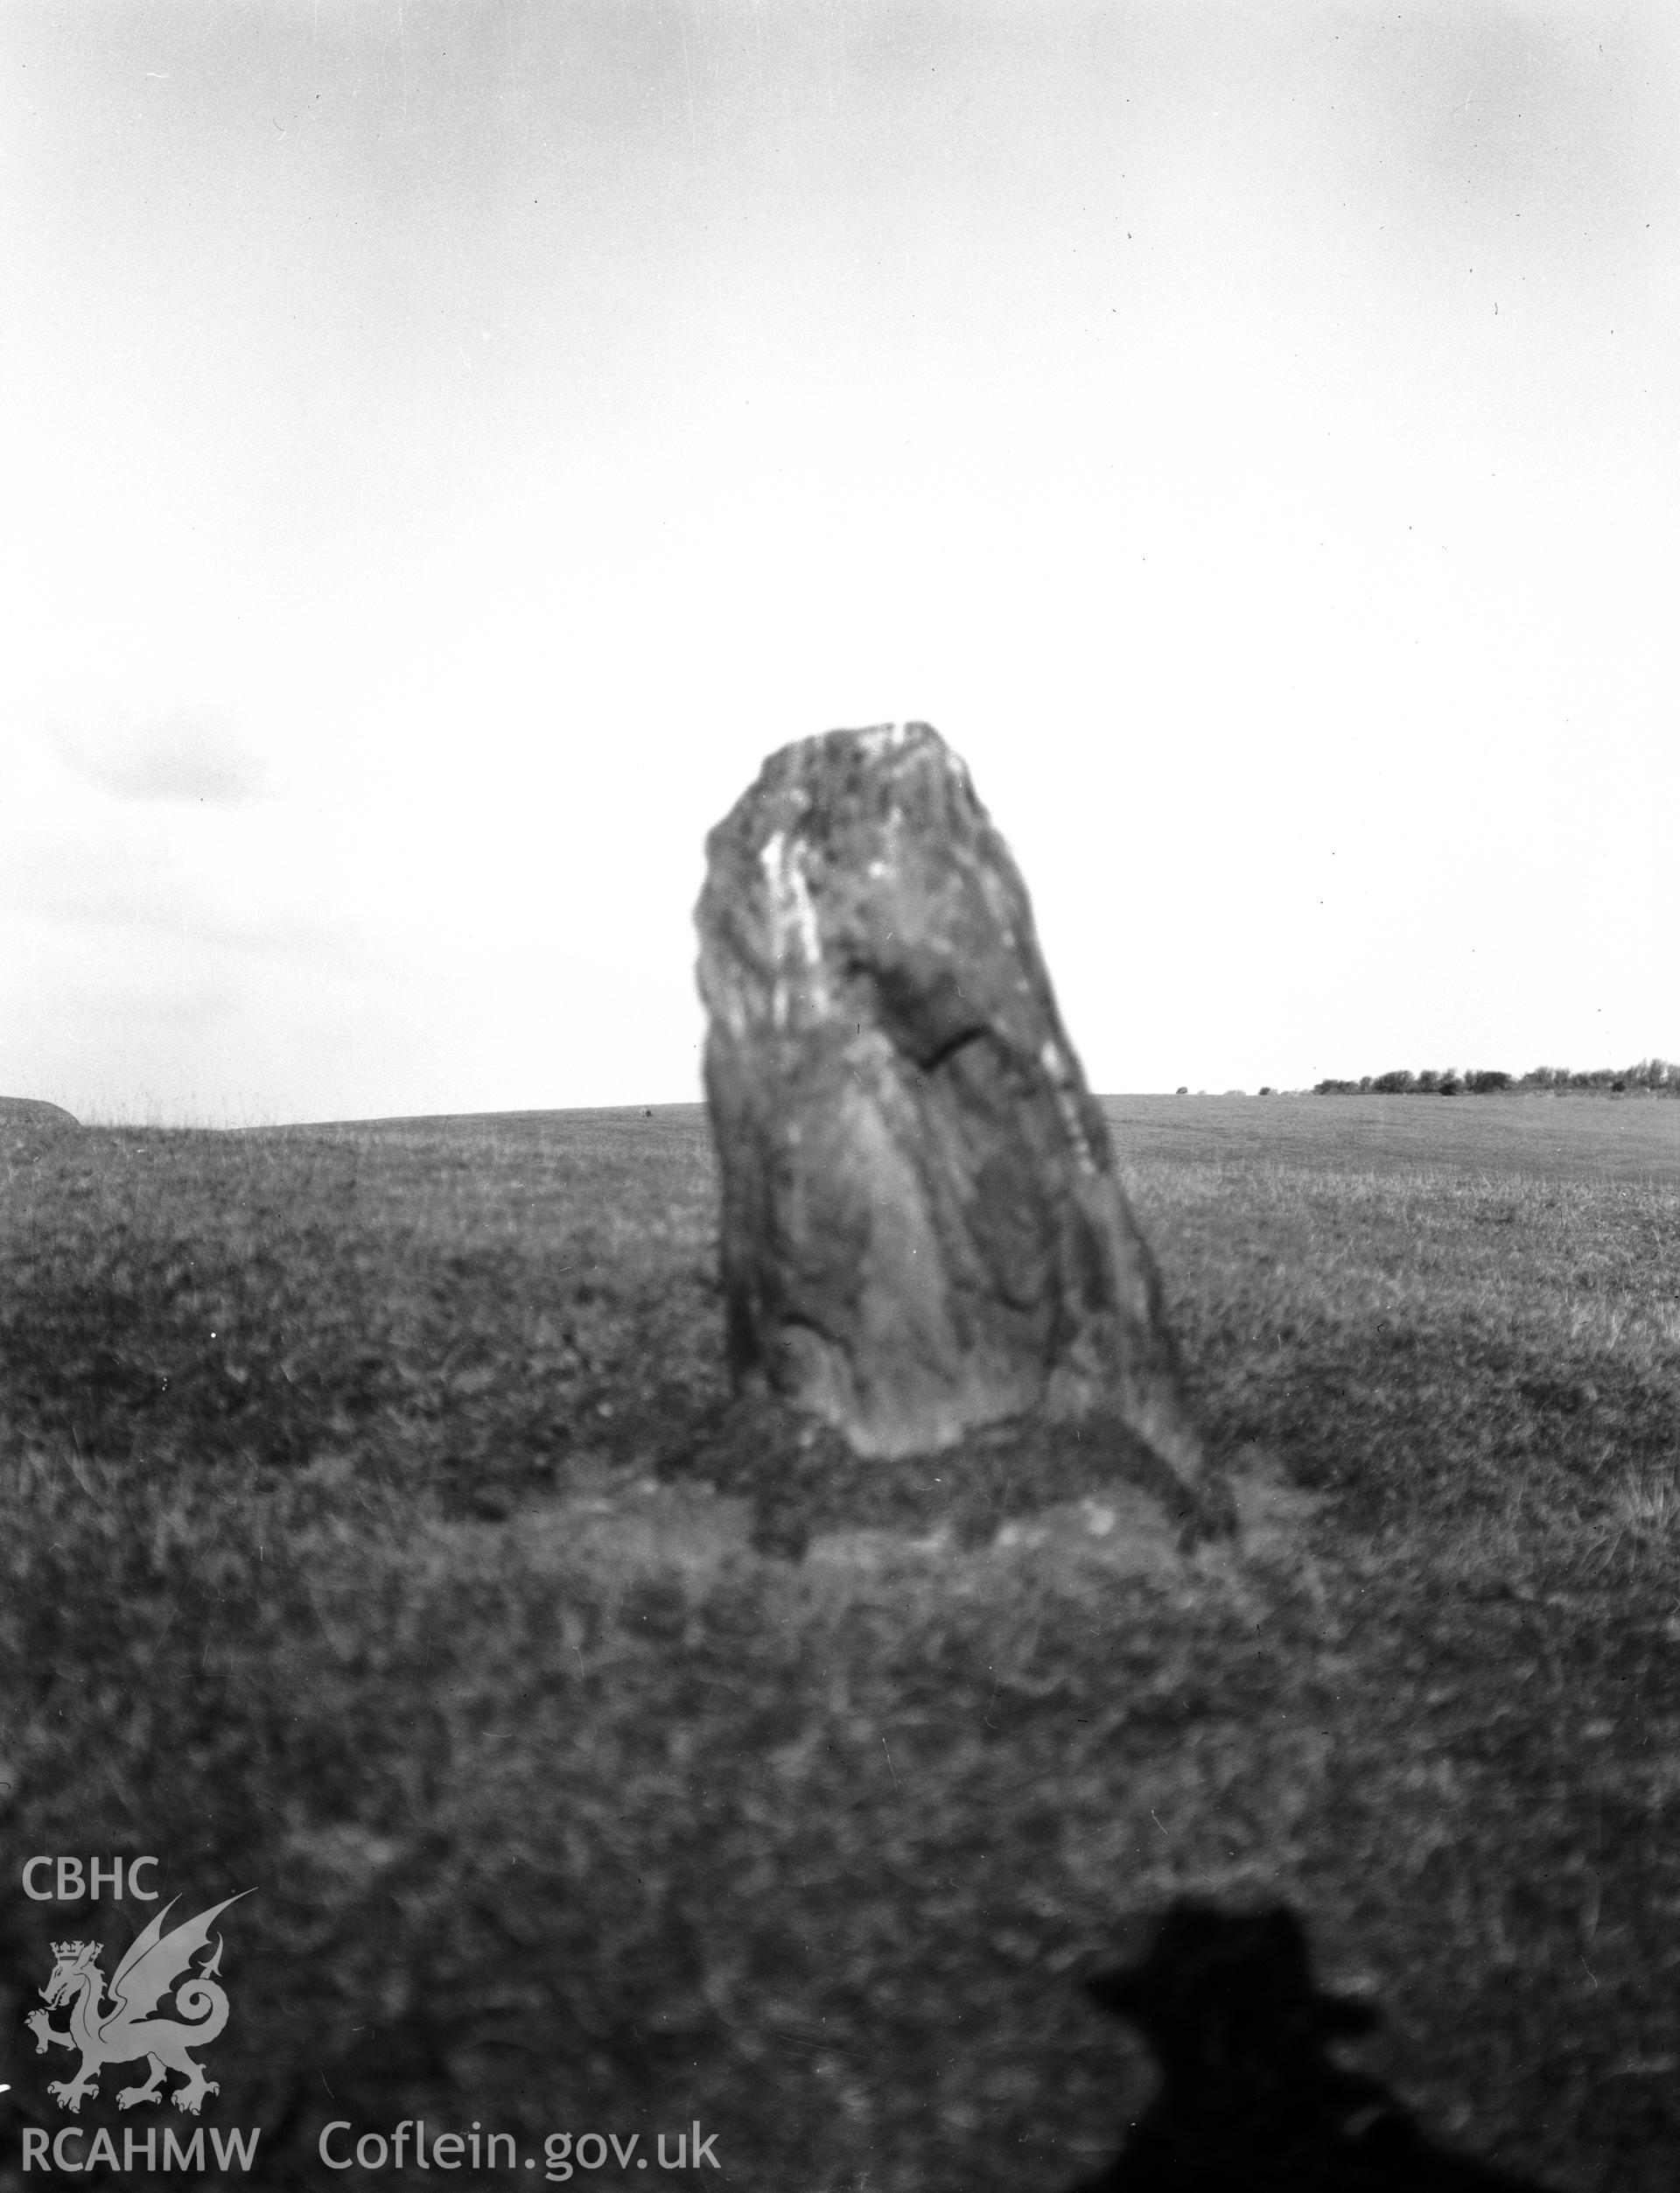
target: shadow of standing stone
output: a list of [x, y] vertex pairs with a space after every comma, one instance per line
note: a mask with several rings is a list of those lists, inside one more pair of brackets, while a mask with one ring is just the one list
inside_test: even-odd
[[1188, 1410], [1155, 1266], [1116, 1180], [1108, 1131], [1061, 1026], [1020, 876], [956, 758], [927, 725], [834, 732], [782, 748], [707, 841], [708, 876], [697, 908], [700, 987], [710, 1017], [704, 1077], [723, 1181], [722, 1260], [730, 1367], [746, 1403], [776, 1402], [839, 1434], [851, 1455], [886, 1463], [940, 1453], [999, 1425], [1078, 1427], [1081, 1441], [1152, 1463], [1157, 1488], [1194, 1530], [1226, 1527], [1231, 1510]]

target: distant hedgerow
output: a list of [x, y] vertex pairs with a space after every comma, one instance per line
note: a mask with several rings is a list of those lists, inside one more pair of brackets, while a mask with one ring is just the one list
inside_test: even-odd
[[1460, 1075], [1455, 1069], [1391, 1070], [1357, 1080], [1327, 1078], [1315, 1085], [1313, 1093], [1322, 1095], [1376, 1094], [1492, 1094], [1514, 1089], [1619, 1092], [1639, 1089], [1657, 1095], [1680, 1096], [1680, 1064], [1653, 1056], [1625, 1069], [1600, 1068], [1583, 1072], [1547, 1066], [1537, 1067], [1519, 1079], [1501, 1069], [1470, 1069]]
[[1653, 1056], [1622, 1069], [1600, 1068], [1584, 1072], [1553, 1067], [1539, 1067], [1522, 1076], [1521, 1086], [1542, 1089], [1621, 1091], [1636, 1088], [1664, 1096], [1680, 1096], [1680, 1064]]

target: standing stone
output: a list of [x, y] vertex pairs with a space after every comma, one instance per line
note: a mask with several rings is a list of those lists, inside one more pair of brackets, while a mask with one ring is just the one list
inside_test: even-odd
[[700, 987], [710, 1017], [704, 1077], [723, 1181], [722, 1255], [729, 1357], [738, 1391], [773, 1397], [836, 1428], [858, 1455], [888, 1460], [942, 1451], [984, 1427], [1033, 1418], [1143, 1443], [1203, 1521], [1223, 1515], [1183, 1392], [1155, 1265], [1117, 1182], [1106, 1125], [1062, 1029], [1019, 874], [957, 760], [929, 725], [915, 724], [829, 732], [779, 751], [707, 842], [708, 876], [697, 908]]

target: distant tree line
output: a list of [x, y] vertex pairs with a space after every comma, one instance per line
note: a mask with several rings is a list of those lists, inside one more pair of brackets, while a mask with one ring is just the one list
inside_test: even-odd
[[1501, 1070], [1476, 1069], [1460, 1074], [1455, 1069], [1394, 1070], [1355, 1080], [1326, 1079], [1316, 1085], [1313, 1093], [1323, 1095], [1380, 1094], [1488, 1094], [1512, 1089], [1598, 1090], [1620, 1093], [1636, 1089], [1663, 1096], [1680, 1096], [1680, 1064], [1652, 1057], [1624, 1069], [1604, 1068], [1583, 1071], [1542, 1066], [1517, 1078]]

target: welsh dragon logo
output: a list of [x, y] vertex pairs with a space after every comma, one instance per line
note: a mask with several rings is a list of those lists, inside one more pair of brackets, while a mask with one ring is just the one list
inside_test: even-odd
[[[207, 1962], [193, 1972], [190, 1960], [207, 1946], [214, 1921], [240, 1896], [234, 1896], [162, 1934], [173, 1900], [154, 1916], [128, 1950], [108, 1986], [97, 1961], [103, 1947], [100, 1943], [53, 1943], [56, 1963], [42, 1995], [49, 2009], [34, 2012], [25, 2021], [37, 2037], [38, 2054], [45, 2054], [50, 2043], [81, 2050], [81, 2064], [74, 2079], [49, 2083], [48, 2093], [74, 2114], [83, 2098], [99, 2093], [95, 2075], [103, 2064], [147, 2057], [150, 2075], [145, 2083], [122, 2089], [116, 2097], [121, 2109], [162, 2099], [166, 2070], [174, 2070], [188, 2081], [172, 2095], [176, 2107], [197, 2115], [205, 2095], [220, 2090], [186, 2051], [205, 2045], [221, 2033], [228, 2016], [228, 1997], [216, 1980], [222, 1949], [220, 1938]], [[69, 2030], [60, 2030], [49, 2022], [49, 2010], [69, 2004]], [[172, 2007], [187, 2020], [150, 2014], [173, 1989]], [[108, 1992], [109, 2004], [102, 2011], [102, 1998]]]

